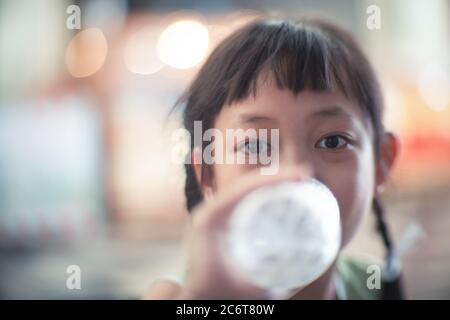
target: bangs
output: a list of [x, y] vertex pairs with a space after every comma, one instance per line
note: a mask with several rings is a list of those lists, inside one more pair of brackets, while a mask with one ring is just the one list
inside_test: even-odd
[[251, 94], [256, 95], [258, 86], [262, 83], [274, 81], [279, 89], [287, 89], [296, 95], [305, 89], [317, 91], [330, 91], [339, 89], [348, 97], [358, 98], [357, 90], [349, 80], [357, 76], [349, 64], [344, 50], [326, 34], [310, 25], [306, 27], [285, 22], [275, 23], [259, 23], [252, 24], [238, 36], [246, 41], [232, 40], [242, 45], [237, 51], [238, 56], [230, 60], [230, 65], [223, 65], [224, 69], [229, 70], [230, 79], [226, 103], [230, 104], [246, 98]]
[[347, 95], [353, 91], [350, 85], [345, 79], [349, 79], [348, 75], [344, 72], [345, 68], [337, 69], [338, 61], [342, 61], [342, 57], [337, 57], [336, 46], [327, 36], [320, 32], [314, 32], [309, 28], [300, 28], [295, 25], [283, 23], [277, 24], [256, 24], [249, 27], [249, 37], [242, 35], [244, 39], [240, 53], [240, 57], [236, 57], [236, 66], [229, 66], [233, 74], [230, 80], [230, 85], [226, 103], [230, 104], [246, 98], [251, 94], [256, 95], [258, 86], [264, 83], [273, 81], [279, 89], [287, 89], [296, 94], [305, 89], [317, 91], [331, 91], [337, 88], [341, 90]]

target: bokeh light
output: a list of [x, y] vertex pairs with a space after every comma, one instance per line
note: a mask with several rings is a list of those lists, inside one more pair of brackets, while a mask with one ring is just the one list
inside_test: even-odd
[[200, 22], [193, 20], [182, 20], [169, 25], [163, 32], [160, 37], [157, 46], [158, 54], [161, 60], [168, 65], [174, 68], [181, 69], [185, 69], [193, 67], [200, 63], [204, 59], [208, 49], [209, 39], [208, 29]]
[[67, 69], [72, 76], [78, 78], [87, 77], [97, 72], [104, 64], [108, 51], [108, 46], [107, 41], [101, 29], [95, 28], [88, 28], [77, 33], [70, 42], [66, 50], [66, 63]]
[[149, 26], [141, 29], [132, 34], [125, 45], [124, 54], [124, 61], [127, 68], [130, 72], [144, 75], [156, 73], [164, 67], [164, 65], [159, 58], [157, 52], [156, 44], [158, 40], [159, 33], [159, 29]]
[[431, 64], [423, 68], [419, 74], [418, 85], [419, 92], [422, 99], [430, 109], [439, 112], [443, 111], [447, 108], [450, 103], [450, 79], [449, 75], [445, 71], [445, 69], [440, 67], [436, 65]]

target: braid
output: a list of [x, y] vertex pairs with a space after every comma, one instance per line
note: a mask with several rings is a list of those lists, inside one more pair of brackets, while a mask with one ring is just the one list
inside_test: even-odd
[[393, 250], [393, 246], [389, 230], [388, 229], [387, 225], [384, 218], [384, 209], [379, 199], [375, 198], [374, 197], [373, 203], [373, 207], [377, 222], [377, 228], [380, 233], [388, 255]]
[[392, 280], [398, 277], [400, 271], [400, 267], [397, 258], [397, 254], [386, 222], [384, 218], [384, 208], [378, 198], [374, 198], [373, 203], [373, 208], [377, 222], [377, 228], [381, 235], [384, 245], [386, 249], [386, 276]]
[[397, 260], [397, 255], [386, 223], [384, 219], [384, 209], [379, 200], [380, 199], [374, 198], [373, 203], [373, 207], [377, 222], [377, 228], [381, 235], [384, 244], [386, 248], [386, 268], [384, 273], [382, 300], [393, 300], [404, 299], [403, 286], [402, 286], [400, 266]]

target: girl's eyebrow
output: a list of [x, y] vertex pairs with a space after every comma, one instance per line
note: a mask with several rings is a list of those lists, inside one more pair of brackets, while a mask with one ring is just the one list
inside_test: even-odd
[[276, 122], [276, 120], [270, 117], [261, 115], [253, 114], [241, 114], [239, 120], [239, 122], [246, 123], [265, 122]]
[[[327, 118], [331, 117], [348, 118], [352, 119], [355, 117], [347, 111], [342, 107], [337, 105], [333, 105], [314, 112], [307, 116], [309, 118]], [[243, 123], [253, 123], [264, 122], [277, 123], [277, 119], [269, 116], [259, 114], [249, 113], [242, 113], [239, 117], [236, 124]]]
[[312, 113], [309, 117], [314, 117], [314, 118], [318, 117], [322, 118], [323, 117], [340, 117], [353, 118], [353, 116], [347, 111], [343, 108], [339, 106], [335, 105]]

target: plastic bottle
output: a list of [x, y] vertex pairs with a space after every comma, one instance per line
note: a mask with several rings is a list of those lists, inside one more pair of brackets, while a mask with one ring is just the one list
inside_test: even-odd
[[308, 285], [322, 275], [331, 265], [335, 259], [340, 247], [341, 237], [341, 230], [339, 208], [336, 200], [331, 191], [323, 184], [317, 180], [311, 179], [301, 182], [288, 182], [273, 186], [260, 188], [247, 195], [235, 208], [230, 219], [229, 231], [226, 244], [228, 257], [237, 272], [247, 280], [263, 288], [267, 289], [275, 295]]

